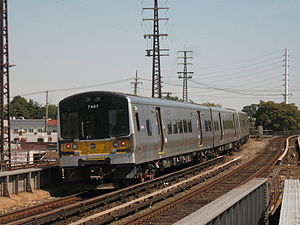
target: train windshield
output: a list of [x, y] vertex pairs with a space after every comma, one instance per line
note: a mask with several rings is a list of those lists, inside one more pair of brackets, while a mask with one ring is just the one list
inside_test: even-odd
[[101, 139], [113, 137], [125, 136], [129, 134], [129, 122], [128, 107], [113, 106], [107, 107], [90, 109], [66, 110], [67, 111], [62, 110], [60, 115], [61, 133], [62, 138], [67, 139]]

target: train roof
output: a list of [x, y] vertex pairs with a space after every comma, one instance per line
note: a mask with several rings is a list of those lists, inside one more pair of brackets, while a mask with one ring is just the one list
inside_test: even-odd
[[214, 111], [218, 111], [237, 112], [241, 113], [242, 112], [237, 110], [226, 108], [220, 108], [216, 107], [206, 106], [199, 104], [193, 103], [189, 103], [164, 99], [155, 98], [139, 96], [137, 95], [124, 93], [108, 91], [92, 91], [88, 92], [84, 92], [80, 93], [67, 97], [60, 101], [61, 102], [68, 101], [74, 99], [80, 98], [91, 95], [93, 96], [100, 95], [98, 94], [105, 96], [114, 96], [118, 98], [127, 98], [130, 102], [134, 104], [135, 103], [154, 105], [162, 105], [170, 107], [174, 107], [189, 108], [207, 110], [211, 109]]

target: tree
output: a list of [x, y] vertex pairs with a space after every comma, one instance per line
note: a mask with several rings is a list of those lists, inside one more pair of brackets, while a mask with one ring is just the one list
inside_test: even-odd
[[258, 104], [250, 104], [252, 105], [244, 106], [242, 110], [242, 111], [248, 114], [249, 117], [251, 122], [254, 122], [256, 118], [256, 113], [258, 109]]
[[215, 107], [220, 108], [222, 107], [222, 105], [218, 103], [205, 102], [200, 105]]
[[300, 129], [300, 112], [296, 105], [295, 104], [275, 103], [271, 101], [266, 102], [262, 101], [261, 100], [257, 110], [255, 117], [256, 117], [255, 126], [261, 125], [266, 129], [272, 130], [275, 131], [279, 131], [296, 130]]
[[[11, 117], [19, 118], [32, 119], [40, 119], [45, 118], [45, 107], [42, 107], [42, 105], [36, 101], [29, 99], [29, 101], [28, 101], [24, 98], [20, 96], [15, 96], [11, 102], [10, 103], [10, 113]], [[48, 117], [52, 119], [57, 119], [57, 114], [58, 110], [56, 105], [49, 105], [48, 108]]]
[[32, 100], [31, 98], [28, 103], [28, 109], [30, 113], [30, 119], [42, 119], [45, 115], [45, 111], [41, 105], [41, 104], [37, 102]]
[[48, 106], [48, 118], [55, 119], [57, 119], [58, 109], [58, 108], [56, 105], [52, 105], [52, 104]]
[[30, 117], [30, 111], [29, 113], [28, 103], [26, 99], [20, 96], [15, 96], [11, 102], [10, 103], [10, 114], [12, 117], [21, 118], [21, 117], [28, 118]]

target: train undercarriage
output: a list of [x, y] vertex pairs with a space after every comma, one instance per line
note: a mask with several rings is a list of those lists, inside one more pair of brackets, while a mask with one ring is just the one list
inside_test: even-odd
[[183, 165], [199, 163], [228, 153], [229, 152], [238, 150], [241, 145], [247, 141], [247, 136], [241, 140], [234, 143], [231, 143], [214, 148], [171, 157], [153, 161], [137, 165], [133, 164], [123, 164], [113, 165], [108, 162], [110, 161], [98, 161], [98, 164], [94, 161], [87, 161], [79, 163], [82, 166], [74, 167], [62, 168], [63, 179], [65, 183], [79, 183], [88, 188], [89, 189], [105, 189], [116, 188], [139, 182], [142, 182], [146, 180], [152, 179], [167, 170], [175, 169]]

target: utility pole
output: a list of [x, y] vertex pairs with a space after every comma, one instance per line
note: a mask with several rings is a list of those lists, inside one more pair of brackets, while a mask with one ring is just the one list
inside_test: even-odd
[[160, 56], [168, 56], [168, 54], [161, 54], [161, 51], [169, 51], [169, 49], [161, 49], [160, 46], [160, 37], [165, 37], [169, 35], [167, 34], [160, 34], [159, 31], [159, 21], [162, 20], [168, 20], [168, 18], [159, 18], [159, 10], [166, 10], [169, 8], [163, 7], [159, 8], [158, 4], [158, 0], [154, 0], [154, 7], [152, 8], [143, 8], [143, 10], [153, 10], [154, 14], [154, 18], [147, 18], [143, 19], [143, 21], [147, 21], [149, 20], [153, 21], [153, 34], [146, 34], [145, 33], [144, 38], [152, 38], [153, 44], [152, 49], [146, 49], [146, 56], [151, 57], [152, 57], [152, 97], [161, 98], [162, 98], [162, 90], [161, 92], [162, 86], [161, 68], [160, 61]]
[[183, 75], [179, 75], [178, 78], [183, 79], [183, 100], [184, 102], [188, 102], [188, 90], [187, 81], [192, 78], [192, 76], [188, 74], [193, 74], [193, 72], [188, 72], [188, 65], [192, 65], [192, 63], [188, 62], [189, 58], [191, 60], [193, 57], [187, 55], [192, 53], [192, 51], [178, 51], [179, 54], [183, 54], [184, 55], [180, 57], [176, 57], [180, 60], [183, 60], [183, 62], [177, 64], [179, 65], [183, 65], [183, 71], [178, 72], [176, 73], [181, 74]]
[[286, 48], [285, 47], [284, 62], [284, 71], [285, 69], [284, 74], [284, 95], [283, 93], [284, 98], [284, 102], [285, 104], [289, 104], [289, 96], [292, 94], [289, 94], [288, 86], [289, 88], [288, 80], [289, 82], [288, 77], [288, 72], [289, 62], [288, 57], [289, 57], [288, 53], [288, 49]]
[[138, 91], [138, 85], [143, 83], [144, 82], [140, 82], [138, 76], [138, 70], [136, 70], [136, 75], [133, 82], [130, 83], [133, 85], [134, 89], [134, 94], [137, 95]]
[[10, 133], [10, 120], [9, 97], [9, 70], [10, 66], [9, 61], [8, 38], [8, 15], [7, 0], [0, 0], [0, 60], [0, 118], [0, 155], [1, 153], [0, 160], [0, 170], [2, 171], [8, 169], [11, 164], [11, 154]]
[[48, 107], [49, 105], [48, 101], [48, 97], [49, 91], [46, 91], [45, 94], [46, 94], [45, 109], [45, 132], [48, 132]]

